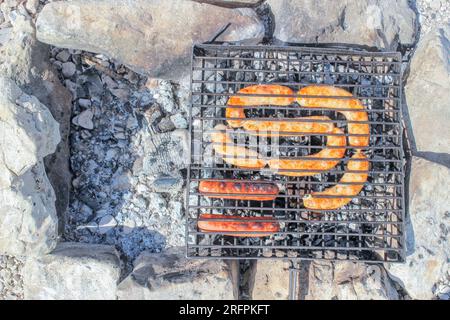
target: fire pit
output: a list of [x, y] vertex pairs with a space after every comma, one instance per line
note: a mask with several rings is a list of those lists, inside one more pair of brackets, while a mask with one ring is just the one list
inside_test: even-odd
[[[405, 257], [404, 236], [404, 164], [401, 104], [402, 89], [401, 54], [394, 52], [370, 52], [329, 48], [222, 45], [204, 44], [193, 47], [191, 92], [192, 104], [190, 117], [191, 151], [187, 191], [187, 256], [193, 258], [246, 259], [288, 259], [293, 261], [317, 259], [377, 262], [403, 262]], [[238, 90], [254, 85], [278, 85], [291, 88], [295, 102], [288, 105], [254, 105], [245, 107], [246, 118], [257, 121], [267, 120], [287, 122], [314, 116], [327, 116], [336, 127], [341, 128], [346, 140], [356, 135], [348, 131], [349, 121], [334, 109], [322, 106], [310, 108], [296, 102], [299, 90], [310, 85], [329, 86], [344, 89], [354, 95], [349, 97], [332, 97], [338, 99], [359, 99], [367, 113], [370, 135], [368, 146], [357, 147], [346, 144], [344, 157], [335, 160], [339, 163], [330, 170], [307, 176], [288, 176], [267, 167], [260, 169], [242, 168], [223, 161], [223, 156], [212, 148], [211, 136], [218, 124], [227, 125], [226, 109], [231, 97], [247, 96]], [[282, 137], [268, 137], [251, 135], [240, 127], [229, 131], [234, 145], [253, 149], [268, 158], [301, 159], [319, 152], [327, 145], [327, 135], [305, 134]], [[364, 153], [370, 163], [367, 179], [362, 190], [343, 206], [337, 209], [311, 209], [304, 206], [305, 195], [335, 186], [346, 172], [348, 164], [356, 149]], [[202, 214], [220, 214], [230, 218], [253, 217], [276, 219], [280, 230], [268, 236], [233, 236], [228, 233], [200, 230], [198, 226]], [[198, 189], [201, 180], [224, 182], [258, 182], [278, 185], [279, 193], [274, 200], [262, 201], [208, 197]], [[330, 195], [323, 198], [334, 198]]]

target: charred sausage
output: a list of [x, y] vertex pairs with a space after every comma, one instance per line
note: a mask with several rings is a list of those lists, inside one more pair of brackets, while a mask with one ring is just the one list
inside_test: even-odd
[[201, 180], [199, 184], [199, 192], [208, 197], [214, 198], [229, 199], [248, 200], [265, 201], [274, 200], [277, 196], [279, 192], [279, 189], [276, 184], [271, 183], [251, 182], [243, 182], [238, 180], [232, 181]]
[[[274, 219], [270, 217], [245, 217], [224, 215], [208, 214], [202, 214], [198, 217], [202, 220], [198, 220], [198, 228], [204, 232], [215, 232], [222, 233], [225, 235], [240, 237], [260, 237], [269, 236], [274, 233], [279, 231], [280, 229], [279, 223]], [[209, 219], [221, 219], [214, 221], [206, 221]]]

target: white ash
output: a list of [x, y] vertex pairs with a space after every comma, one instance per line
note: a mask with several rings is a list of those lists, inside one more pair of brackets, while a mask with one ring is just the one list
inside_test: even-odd
[[0, 300], [23, 300], [23, 280], [22, 275], [23, 261], [18, 257], [9, 256], [5, 255], [0, 255]]
[[[165, 81], [151, 90], [145, 86], [145, 80], [123, 67], [99, 55], [93, 56], [86, 53], [71, 53], [68, 58], [65, 50], [53, 49], [54, 61], [67, 60], [76, 64], [76, 71], [66, 79], [66, 84], [74, 94], [73, 111], [74, 116], [71, 131], [71, 166], [74, 174], [73, 185], [73, 195], [68, 214], [68, 223], [65, 228], [64, 240], [92, 243], [103, 243], [115, 245], [120, 251], [129, 267], [136, 256], [144, 250], [159, 252], [167, 247], [184, 245], [184, 175], [182, 171], [186, 166], [186, 156], [181, 155], [187, 148], [187, 132], [183, 128], [187, 127], [186, 113], [187, 105], [186, 93]], [[159, 130], [160, 121], [166, 117], [175, 123], [171, 131], [163, 133]], [[97, 61], [94, 66], [84, 61]]]
[[445, 25], [450, 23], [450, 0], [416, 0], [415, 4], [417, 9], [419, 13], [419, 20], [421, 27], [421, 35], [428, 33], [431, 29]]

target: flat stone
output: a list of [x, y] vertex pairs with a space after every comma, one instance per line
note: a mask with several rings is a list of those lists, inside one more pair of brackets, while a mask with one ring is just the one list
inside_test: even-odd
[[175, 300], [179, 299], [194, 300], [228, 300], [235, 299], [233, 284], [232, 268], [221, 260], [207, 260], [189, 259], [185, 258], [185, 248], [181, 247], [176, 247], [170, 249], [163, 253], [154, 253], [144, 252], [135, 260], [133, 272], [119, 284], [118, 291], [118, 300], [154, 300], [158, 299], [167, 300]]
[[450, 181], [450, 171], [447, 167], [413, 156], [409, 185], [409, 213], [406, 220], [405, 227], [407, 252], [406, 263], [402, 264], [386, 264], [389, 274], [401, 284], [413, 299], [432, 299], [435, 295], [435, 285], [450, 269], [450, 249], [448, 236], [450, 228], [450, 213], [449, 209], [450, 195], [448, 188], [448, 181]]
[[94, 127], [93, 120], [92, 122], [93, 117], [93, 113], [91, 109], [88, 109], [81, 112], [81, 113], [72, 119], [72, 123], [78, 126], [82, 127], [86, 129], [92, 130]]
[[308, 291], [305, 297], [306, 300], [395, 300], [399, 299], [399, 295], [382, 265], [358, 263], [354, 262], [340, 261], [334, 262], [317, 260], [311, 263], [309, 271]]
[[287, 300], [289, 295], [289, 262], [278, 260], [266, 260], [262, 259], [257, 261], [252, 272], [253, 276], [250, 281], [250, 292], [252, 300]]
[[70, 56], [70, 54], [68, 50], [64, 50], [60, 51], [56, 56], [56, 59], [62, 62], [67, 62], [69, 60]]
[[40, 41], [60, 47], [84, 50], [103, 54], [124, 63], [136, 72], [159, 78], [177, 79], [187, 74], [190, 69], [191, 50], [194, 43], [201, 43], [211, 40], [222, 28], [231, 23], [230, 27], [216, 40], [223, 41], [237, 41], [250, 40], [256, 44], [264, 35], [264, 27], [254, 11], [250, 9], [229, 9], [185, 0], [133, 0], [125, 2], [117, 0], [77, 0], [68, 2], [56, 2], [48, 3], [39, 14], [37, 21], [37, 36]]
[[40, 300], [116, 300], [116, 295], [117, 283], [120, 276], [120, 262], [118, 254], [113, 246], [76, 243], [60, 243], [52, 253], [38, 258], [31, 258], [26, 260], [23, 270], [24, 278], [24, 295], [25, 299]]
[[335, 1], [332, 6], [328, 0], [268, 0], [276, 21], [275, 26], [274, 36], [283, 42], [298, 43], [324, 43], [349, 44], [376, 47], [383, 49], [396, 50], [398, 43], [405, 45], [412, 45], [415, 40], [415, 34], [417, 30], [416, 16], [414, 11], [410, 8], [407, 0], [390, 1], [380, 0], [363, 0], [357, 1], [349, 0]]
[[417, 48], [411, 61], [410, 72], [405, 89], [406, 98], [409, 118], [411, 122], [414, 141], [417, 151], [422, 152], [450, 153], [450, 139], [441, 137], [450, 137], [450, 127], [447, 122], [450, 117], [450, 66], [449, 62], [450, 48], [450, 27], [447, 26], [440, 29], [431, 31], [419, 41]]

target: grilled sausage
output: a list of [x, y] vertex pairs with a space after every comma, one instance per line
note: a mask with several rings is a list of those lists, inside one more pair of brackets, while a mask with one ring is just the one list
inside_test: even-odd
[[279, 190], [276, 184], [271, 183], [249, 182], [243, 182], [238, 180], [234, 181], [228, 181], [202, 180], [199, 184], [199, 191], [206, 196], [213, 198], [247, 200], [266, 201], [273, 200], [277, 197]]
[[[334, 128], [332, 132], [334, 134], [341, 134], [339, 135], [331, 135], [327, 136], [327, 146], [338, 147], [344, 147], [342, 148], [323, 148], [320, 152], [304, 157], [305, 159], [273, 159], [268, 161], [269, 167], [276, 170], [283, 169], [310, 170], [316, 170], [318, 171], [299, 172], [291, 171], [293, 172], [285, 171], [277, 173], [281, 175], [292, 176], [310, 176], [330, 170], [338, 164], [340, 160], [326, 160], [332, 158], [341, 158], [344, 156], [346, 149], [346, 140], [342, 130], [338, 128]], [[316, 159], [312, 160], [307, 158], [322, 158], [323, 160]]]
[[[297, 101], [301, 106], [315, 108], [330, 108], [335, 109], [344, 115], [348, 121], [368, 121], [368, 117], [367, 112], [364, 111], [364, 107], [358, 99], [317, 98], [307, 97], [298, 97]], [[367, 147], [369, 144], [369, 139], [370, 129], [369, 124], [353, 123], [348, 123], [349, 141], [349, 145], [356, 147]], [[351, 93], [343, 89], [331, 86], [308, 86], [301, 89], [298, 93], [299, 95], [320, 96], [331, 96], [352, 97]], [[361, 111], [344, 111], [339, 109], [346, 109], [363, 110]], [[355, 136], [356, 134], [365, 135], [367, 136]]]
[[[245, 217], [224, 215], [208, 214], [201, 214], [199, 219], [206, 219], [202, 221], [198, 220], [198, 228], [204, 232], [217, 232], [232, 236], [241, 237], [260, 237], [269, 236], [274, 233], [279, 231], [280, 227], [278, 222], [274, 219], [270, 217]], [[208, 219], [219, 219], [224, 221], [204, 221]], [[268, 220], [266, 221], [254, 221], [256, 220]], [[235, 233], [227, 233], [229, 232], [237, 232]]]
[[[361, 173], [351, 173], [349, 172], [345, 173], [338, 184], [321, 192], [314, 192], [303, 197], [304, 206], [309, 209], [314, 209], [335, 210], [347, 204], [360, 193], [368, 177], [369, 163], [366, 156], [358, 150], [349, 161], [346, 168], [350, 171], [361, 171]], [[339, 196], [332, 198], [320, 198], [316, 196]], [[357, 184], [341, 184], [343, 183], [359, 183]], [[358, 159], [361, 161], [354, 161], [351, 159]]]
[[[231, 127], [236, 128], [241, 127], [246, 117], [244, 111], [246, 109], [241, 107], [243, 106], [266, 105], [274, 105], [287, 106], [295, 101], [295, 97], [279, 97], [257, 96], [231, 96], [228, 101], [227, 106], [241, 106], [240, 108], [232, 108], [230, 107], [226, 108], [226, 118], [240, 118], [244, 120], [226, 120]], [[278, 85], [255, 85], [246, 87], [238, 91], [238, 93], [247, 94], [293, 95], [295, 93], [289, 87]]]
[[[322, 121], [328, 121], [331, 119], [326, 116], [311, 116], [309, 117], [299, 118], [298, 121], [269, 121], [247, 120], [242, 123], [242, 127], [248, 131], [252, 135], [272, 137], [279, 136], [300, 136], [306, 134], [313, 134], [328, 133], [332, 132], [334, 125], [332, 122], [319, 122]], [[312, 120], [310, 121], [301, 121], [303, 120]]]
[[246, 168], [262, 168], [266, 165], [266, 161], [262, 159], [261, 155], [257, 152], [253, 150], [240, 146], [232, 145], [233, 143], [232, 139], [226, 132], [226, 126], [219, 124], [213, 129], [217, 132], [211, 132], [211, 137], [213, 145], [215, 152], [223, 156], [223, 160], [228, 163], [239, 167]]

